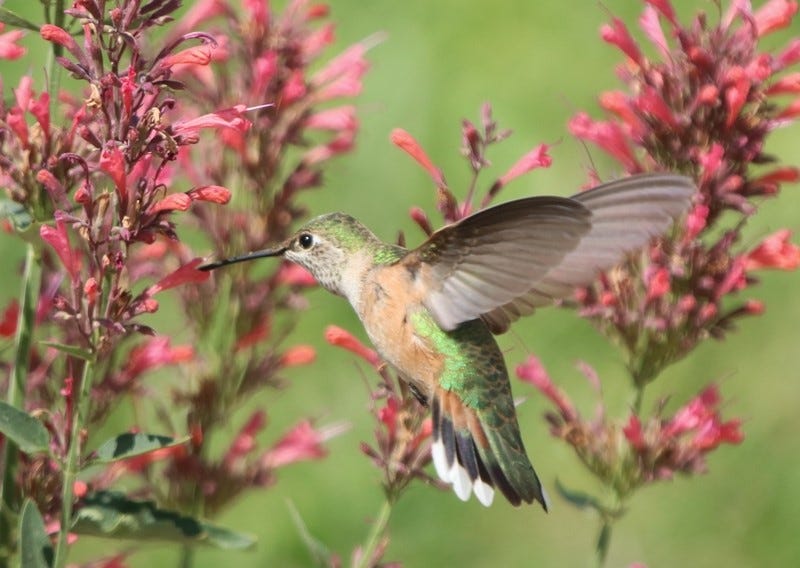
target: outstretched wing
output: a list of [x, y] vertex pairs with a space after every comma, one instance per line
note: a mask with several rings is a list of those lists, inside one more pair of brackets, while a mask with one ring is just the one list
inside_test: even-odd
[[439, 325], [446, 330], [454, 329], [459, 323], [474, 319], [510, 302], [530, 290], [531, 284], [541, 279], [571, 252], [590, 229], [590, 211], [583, 205], [572, 199], [556, 197], [533, 197], [499, 205], [476, 213], [436, 232], [422, 245], [408, 254], [402, 262], [413, 272], [421, 290], [425, 290], [424, 303]]
[[462, 322], [482, 317], [494, 333], [504, 332], [516, 318], [531, 313], [536, 307], [570, 295], [576, 287], [588, 285], [600, 271], [607, 270], [620, 262], [626, 253], [644, 246], [652, 237], [662, 233], [688, 208], [695, 186], [689, 178], [670, 174], [643, 174], [607, 183], [569, 198], [537, 197], [506, 203], [477, 213], [437, 232], [407, 260], [418, 260], [419, 277], [428, 292], [423, 302], [443, 329], [452, 329]]

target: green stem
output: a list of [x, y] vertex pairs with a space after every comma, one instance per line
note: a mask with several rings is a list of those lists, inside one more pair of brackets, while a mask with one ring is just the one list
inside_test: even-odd
[[[41, 274], [40, 259], [33, 244], [29, 243], [26, 248], [25, 262], [20, 295], [20, 312], [15, 339], [15, 358], [9, 381], [6, 401], [17, 409], [24, 409], [25, 384], [29, 370], [31, 345], [35, 322], [35, 314], [40, 286]], [[9, 554], [12, 548], [13, 528], [12, 514], [18, 507], [18, 496], [15, 491], [16, 485], [15, 481], [18, 456], [16, 446], [6, 437], [3, 453], [2, 498], [0, 502], [0, 549]]]
[[85, 361], [80, 386], [75, 403], [76, 410], [73, 416], [67, 460], [63, 472], [62, 500], [61, 519], [54, 564], [54, 568], [63, 568], [66, 564], [68, 550], [67, 537], [72, 524], [73, 504], [74, 495], [73, 488], [80, 466], [81, 444], [81, 435], [90, 410], [90, 396], [93, 379], [94, 361]]
[[601, 568], [605, 565], [610, 544], [613, 520], [607, 516], [601, 514], [601, 525], [598, 534], [596, 549], [596, 567]]
[[643, 400], [644, 392], [644, 384], [635, 383], [635, 389], [634, 398], [632, 406], [633, 413], [637, 416], [639, 416]]
[[368, 568], [371, 566], [370, 561], [372, 556], [377, 548], [385, 533], [388, 522], [392, 509], [392, 502], [387, 498], [383, 504], [377, 518], [373, 522], [372, 527], [365, 543], [362, 549], [362, 553], [356, 568]]

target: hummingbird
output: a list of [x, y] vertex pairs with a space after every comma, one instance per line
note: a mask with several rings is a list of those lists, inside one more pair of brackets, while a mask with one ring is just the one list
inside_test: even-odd
[[278, 246], [202, 265], [200, 270], [210, 270], [234, 263], [267, 257], [282, 257], [307, 269], [326, 290], [349, 300], [380, 356], [394, 367], [432, 414], [432, 459], [437, 475], [465, 502], [473, 493], [481, 504], [490, 506], [497, 488], [513, 506], [538, 501], [547, 512], [548, 498], [523, 446], [506, 364], [494, 336], [507, 330], [513, 321], [559, 299], [568, 298], [576, 288], [591, 284], [598, 274], [609, 269], [665, 231], [688, 208], [696, 187], [689, 178], [672, 174], [642, 174], [606, 183], [570, 197], [536, 196], [511, 201], [484, 209], [435, 231], [423, 244], [411, 250], [384, 242], [352, 216], [337, 212], [313, 218]]

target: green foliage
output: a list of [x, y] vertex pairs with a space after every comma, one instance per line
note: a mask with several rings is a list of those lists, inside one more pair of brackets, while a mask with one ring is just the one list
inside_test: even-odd
[[174, 439], [170, 437], [143, 433], [123, 433], [103, 443], [96, 451], [93, 456], [93, 462], [106, 463], [121, 460], [162, 449], [181, 445], [187, 442], [189, 438]]
[[38, 420], [27, 413], [4, 402], [0, 401], [0, 432], [6, 436], [18, 446], [21, 451], [28, 454], [48, 452], [50, 437], [44, 425]]
[[19, 532], [20, 538], [20, 556], [21, 566], [27, 568], [49, 568], [53, 565], [54, 553], [51, 541], [47, 535], [43, 519], [35, 503], [29, 499], [24, 502], [20, 518]]
[[176, 512], [158, 508], [153, 502], [133, 500], [118, 492], [104, 491], [91, 494], [84, 498], [74, 517], [72, 529], [74, 533], [119, 539], [129, 539], [139, 541], [158, 541], [178, 543], [205, 544], [228, 550], [238, 550], [250, 548], [255, 544], [255, 539], [248, 535], [235, 532]]

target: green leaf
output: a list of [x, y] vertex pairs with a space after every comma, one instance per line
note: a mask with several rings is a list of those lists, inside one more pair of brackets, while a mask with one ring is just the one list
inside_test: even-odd
[[30, 30], [38, 33], [40, 28], [35, 24], [29, 21], [4, 7], [0, 7], [0, 22], [16, 27]]
[[28, 568], [49, 568], [53, 565], [54, 553], [51, 541], [47, 535], [43, 519], [35, 503], [31, 499], [26, 499], [22, 508], [19, 527], [20, 539], [20, 558], [21, 566]]
[[67, 345], [56, 342], [46, 341], [40, 341], [39, 343], [47, 347], [55, 349], [64, 353], [86, 361], [91, 361], [94, 359], [93, 354], [89, 351], [80, 347]]
[[124, 459], [147, 453], [164, 448], [181, 445], [190, 440], [188, 436], [177, 440], [170, 437], [141, 433], [123, 433], [103, 443], [95, 452], [93, 462], [106, 463]]
[[252, 547], [255, 543], [254, 537], [233, 531], [172, 511], [160, 509], [151, 501], [135, 501], [118, 492], [102, 491], [91, 494], [84, 498], [73, 519], [72, 531], [79, 534], [121, 539], [156, 541], [190, 544], [205, 544], [224, 549], [244, 549]]
[[[5, 218], [9, 219], [16, 230], [21, 232], [26, 230], [32, 224], [33, 220], [30, 214], [23, 205], [7, 198], [0, 198], [0, 218]], [[2, 13], [3, 8], [0, 8], [0, 16]]]
[[47, 430], [41, 422], [27, 413], [12, 406], [7, 403], [0, 401], [0, 431], [10, 439], [23, 453], [30, 454], [48, 451], [50, 438]]
[[579, 491], [566, 488], [557, 478], [556, 481], [556, 488], [558, 492], [562, 497], [573, 505], [580, 509], [591, 508], [605, 514], [607, 509], [601, 502], [599, 499], [586, 493]]

